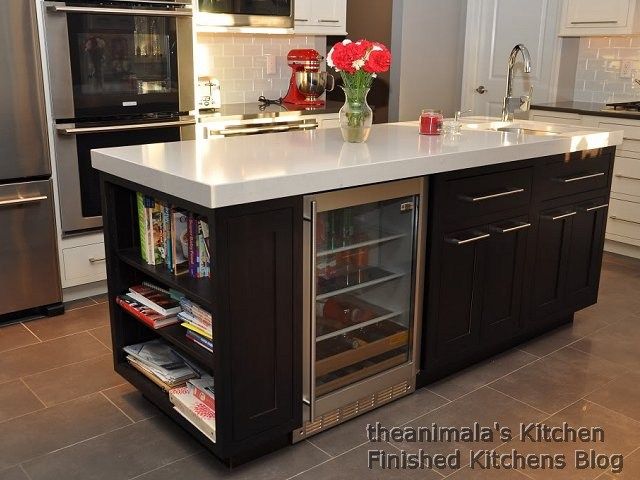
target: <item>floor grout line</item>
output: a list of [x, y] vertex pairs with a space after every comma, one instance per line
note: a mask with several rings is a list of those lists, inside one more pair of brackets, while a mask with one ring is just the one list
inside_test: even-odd
[[43, 406], [45, 409], [49, 407], [40, 397], [25, 381], [22, 377], [18, 379], [34, 396]]
[[19, 323], [25, 328], [41, 343], [43, 343], [43, 340], [40, 339], [27, 325], [23, 322]]
[[320, 467], [320, 466], [337, 459], [340, 457], [345, 455], [356, 449], [361, 447], [366, 444], [372, 442], [366, 441], [359, 444], [337, 455], [327, 459], [307, 469], [301, 471], [291, 476], [290, 476], [285, 480], [290, 480], [316, 468]]
[[332, 457], [334, 456], [324, 450], [320, 447], [311, 441], [307, 439], [305, 441], [312, 445], [312, 446], [316, 448], [325, 454], [330, 458], [334, 458]]
[[28, 480], [32, 480], [32, 478], [28, 473], [22, 464], [22, 463], [17, 466], [20, 468], [20, 469], [24, 474], [27, 478]]
[[528, 403], [511, 395], [501, 391], [490, 385], [486, 385], [486, 387], [494, 391], [495, 392], [499, 393], [528, 407], [533, 409], [542, 414], [546, 415], [549, 413]]
[[81, 360], [61, 365], [44, 370], [37, 372], [24, 375], [17, 378], [27, 378], [60, 369], [81, 364], [87, 362], [95, 360], [101, 357], [112, 356], [111, 352], [107, 352], [105, 353], [101, 353], [91, 357]]
[[[95, 339], [101, 344], [107, 348], [111, 351], [112, 351], [112, 346], [108, 345], [107, 345], [103, 342], [95, 335], [93, 334], [91, 330], [86, 330], [85, 332], [92, 336]], [[98, 328], [103, 328], [101, 327], [95, 327]], [[107, 326], [106, 324], [105, 326]], [[95, 330], [94, 328], [93, 330]]]
[[[614, 413], [621, 416], [635, 424], [640, 425], [640, 421], [633, 418], [625, 414], [594, 401], [585, 397], [581, 400], [583, 400], [606, 410], [609, 412]], [[639, 447], [636, 448], [640, 448], [640, 445]]]
[[168, 466], [172, 465], [176, 463], [193, 457], [198, 455], [202, 453], [202, 449], [201, 451], [195, 452], [185, 456], [178, 459], [173, 460], [165, 464], [144, 472], [128, 478], [128, 480], [134, 480], [139, 478], [143, 476], [157, 471]]
[[108, 397], [105, 395], [103, 391], [98, 392], [111, 404], [125, 416], [132, 424], [136, 423], [128, 414], [117, 405]]

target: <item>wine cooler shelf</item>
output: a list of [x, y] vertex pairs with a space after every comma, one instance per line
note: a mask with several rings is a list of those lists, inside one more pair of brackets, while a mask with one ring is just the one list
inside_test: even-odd
[[329, 277], [322, 276], [318, 276], [317, 281], [317, 293], [316, 300], [323, 300], [334, 296], [343, 294], [370, 287], [396, 279], [403, 277], [405, 273], [392, 272], [382, 268], [374, 266], [368, 266], [363, 268], [350, 271], [348, 270]]
[[403, 238], [407, 235], [403, 233], [396, 233], [373, 231], [365, 233], [358, 237], [356, 243], [324, 249], [317, 252], [317, 257], [324, 257], [330, 255], [335, 255], [341, 253], [363, 248], [368, 248]]

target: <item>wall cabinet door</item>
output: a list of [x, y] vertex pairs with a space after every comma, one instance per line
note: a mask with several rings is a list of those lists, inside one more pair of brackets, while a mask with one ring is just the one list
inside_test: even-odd
[[295, 0], [295, 33], [299, 34], [316, 35], [346, 35], [346, 14], [347, 4], [346, 0], [325, 0], [321, 1], [303, 0]]
[[578, 205], [572, 226], [566, 285], [566, 305], [577, 310], [593, 304], [597, 301], [597, 297], [602, 257], [608, 202], [607, 197], [602, 197]]
[[527, 246], [531, 230], [531, 224], [526, 216], [490, 225], [488, 229], [492, 236], [487, 240], [485, 250], [485, 269], [482, 282], [483, 287], [481, 321], [481, 341], [489, 343], [495, 343], [513, 336], [520, 323], [520, 317], [522, 293]]
[[564, 307], [564, 295], [571, 238], [571, 230], [573, 218], [577, 213], [572, 205], [557, 207], [542, 211], [537, 218], [536, 246], [532, 298], [531, 319], [534, 323], [559, 311]]
[[635, 23], [636, 0], [565, 0], [563, 7], [563, 14], [560, 32], [560, 36], [585, 36], [596, 35], [629, 34], [634, 33]]

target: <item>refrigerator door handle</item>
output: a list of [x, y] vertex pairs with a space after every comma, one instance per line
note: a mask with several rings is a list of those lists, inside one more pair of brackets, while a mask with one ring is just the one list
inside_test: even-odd
[[21, 197], [5, 200], [0, 201], [0, 207], [21, 205], [33, 203], [40, 202], [48, 198], [45, 194], [40, 196], [29, 197], [23, 198]]
[[310, 240], [310, 270], [309, 285], [310, 293], [309, 297], [310, 303], [308, 307], [310, 315], [309, 340], [310, 361], [309, 369], [309, 401], [310, 421], [315, 420], [316, 400], [316, 318], [316, 298], [317, 294], [316, 287], [316, 275], [317, 247], [316, 243], [317, 227], [317, 201], [311, 201], [310, 222], [311, 231]]

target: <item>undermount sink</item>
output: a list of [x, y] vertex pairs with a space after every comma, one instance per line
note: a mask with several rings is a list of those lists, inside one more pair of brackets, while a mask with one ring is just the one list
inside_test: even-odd
[[519, 135], [527, 135], [550, 136], [556, 136], [561, 134], [561, 132], [558, 132], [546, 130], [540, 130], [528, 128], [518, 127], [500, 127], [491, 130], [509, 133], [513, 133]]

